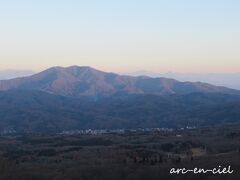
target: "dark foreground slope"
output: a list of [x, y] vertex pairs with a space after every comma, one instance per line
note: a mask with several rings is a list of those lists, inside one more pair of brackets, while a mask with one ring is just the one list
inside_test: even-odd
[[0, 91], [0, 124], [1, 132], [60, 132], [64, 130], [86, 129], [87, 128], [99, 129], [134, 128], [176, 127], [206, 125], [222, 123], [236, 123], [240, 122], [240, 100], [239, 96], [214, 93], [193, 93], [185, 95], [170, 95], [166, 96], [148, 95], [138, 95], [116, 96], [101, 99], [97, 101], [93, 101], [82, 98], [73, 98], [50, 94], [38, 91], [22, 90]]

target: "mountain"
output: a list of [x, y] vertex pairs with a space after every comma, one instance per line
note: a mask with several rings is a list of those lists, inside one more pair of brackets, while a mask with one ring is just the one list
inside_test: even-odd
[[187, 82], [180, 82], [174, 79], [162, 78], [154, 78], [143, 76], [136, 77], [119, 75], [114, 73], [109, 73], [97, 70], [90, 67], [84, 67], [72, 66], [67, 68], [59, 67], [54, 67], [33, 75], [26, 77], [0, 81], [0, 132], [10, 132], [14, 131], [22, 133], [29, 132], [38, 132], [42, 133], [59, 132], [66, 130], [83, 129], [91, 128], [96, 129], [139, 128], [174, 127], [212, 125], [223, 123], [239, 123], [240, 115], [240, 95], [239, 91], [235, 90], [199, 82], [195, 83]]
[[213, 93], [194, 93], [183, 95], [168, 95], [164, 96], [152, 95], [142, 95], [144, 94], [121, 96], [114, 96], [105, 98], [98, 101], [90, 101], [84, 98], [75, 98], [51, 94], [45, 92], [32, 90], [11, 90], [0, 92], [0, 132], [6, 132], [15, 131], [21, 133], [45, 133], [60, 132], [66, 130], [89, 129], [106, 129], [129, 128], [145, 128], [168, 127], [175, 127], [213, 125], [224, 123], [239, 123], [240, 111], [240, 96]]
[[29, 76], [34, 74], [34, 72], [29, 70], [0, 70], [0, 80], [12, 79], [13, 78], [22, 77]]
[[173, 79], [163, 78], [154, 78], [143, 76], [136, 77], [119, 75], [114, 73], [109, 73], [101, 71], [88, 67], [71, 66], [66, 68], [60, 67], [54, 67], [34, 75], [26, 77], [0, 81], [0, 91], [14, 89], [20, 89], [37, 90], [59, 95], [75, 97], [87, 96], [88, 97], [102, 97], [119, 94], [151, 94], [158, 95], [181, 94], [187, 94], [195, 92], [210, 93], [218, 93], [239, 94], [240, 91], [235, 90], [223, 87], [215, 86], [209, 84], [198, 82], [194, 83], [190, 82], [181, 82]]

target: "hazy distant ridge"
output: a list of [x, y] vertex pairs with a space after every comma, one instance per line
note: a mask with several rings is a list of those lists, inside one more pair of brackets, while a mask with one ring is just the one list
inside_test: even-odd
[[33, 71], [29, 70], [0, 70], [0, 80], [4, 80], [9, 79], [21, 77], [33, 75], [34, 73]]

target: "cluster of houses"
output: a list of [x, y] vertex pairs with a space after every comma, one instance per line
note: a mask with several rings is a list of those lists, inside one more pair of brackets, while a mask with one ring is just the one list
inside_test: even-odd
[[112, 129], [108, 130], [104, 129], [94, 129], [78, 130], [74, 130], [64, 131], [59, 134], [68, 135], [80, 134], [85, 135], [93, 135], [110, 134], [122, 134], [129, 133], [146, 132], [151, 132], [166, 131], [170, 132], [174, 130], [173, 129], [167, 128], [140, 128], [136, 129]]

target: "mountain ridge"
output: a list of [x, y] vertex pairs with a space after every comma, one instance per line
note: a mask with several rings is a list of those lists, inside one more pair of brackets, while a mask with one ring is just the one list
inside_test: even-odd
[[171, 78], [175, 79], [179, 81], [185, 81], [196, 82], [198, 81], [207, 83], [212, 84], [218, 86], [223, 86], [234, 89], [240, 90], [240, 86], [239, 82], [240, 76], [240, 72], [230, 73], [184, 73], [171, 72], [163, 73], [159, 73], [148, 71], [141, 70], [143, 71], [138, 71], [130, 73], [122, 73], [124, 74], [134, 76], [139, 76], [143, 75], [151, 77], [162, 77]]

